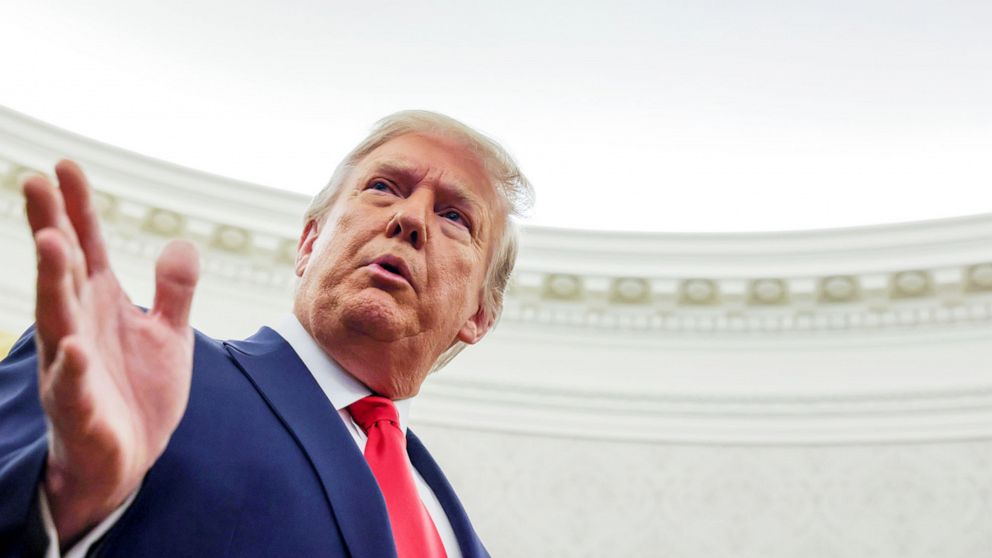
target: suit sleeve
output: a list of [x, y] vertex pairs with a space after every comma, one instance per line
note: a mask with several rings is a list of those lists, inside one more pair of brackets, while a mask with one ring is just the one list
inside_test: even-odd
[[[62, 553], [58, 544], [50, 544], [43, 558], [85, 558], [92, 555], [106, 533], [115, 526], [117, 522], [130, 506], [139, 492], [136, 490], [117, 508], [111, 514], [72, 545], [66, 552]], [[38, 491], [38, 499], [40, 503], [43, 526], [48, 542], [58, 541], [58, 534], [49, 510], [46, 497], [43, 488], [39, 486]]]
[[42, 517], [38, 494], [47, 455], [47, 426], [39, 398], [34, 332], [33, 326], [12, 346], [8, 355], [0, 364], [0, 558], [43, 557], [49, 543]]

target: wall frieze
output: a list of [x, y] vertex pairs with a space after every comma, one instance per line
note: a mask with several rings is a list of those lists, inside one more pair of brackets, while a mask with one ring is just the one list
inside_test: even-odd
[[[785, 333], [856, 331], [950, 326], [957, 323], [992, 323], [992, 214], [914, 223], [818, 231], [727, 234], [649, 234], [572, 231], [523, 227], [521, 256], [507, 294], [504, 320], [546, 326], [612, 331], [678, 332], [777, 335]], [[169, 238], [189, 238], [201, 248], [204, 274], [260, 288], [284, 291], [292, 282], [292, 267], [305, 197], [177, 167], [83, 138], [8, 111], [0, 111], [0, 138], [7, 140], [0, 156], [0, 213], [7, 219], [24, 220], [19, 185], [25, 174], [46, 168], [65, 153], [78, 159], [92, 174], [96, 203], [110, 247], [131, 257], [152, 260]]]
[[[519, 262], [506, 298], [505, 321], [517, 324], [512, 335], [530, 335], [532, 343], [488, 341], [493, 351], [473, 362], [472, 350], [435, 379], [418, 404], [418, 423], [545, 436], [668, 443], [763, 444], [818, 444], [992, 438], [992, 395], [985, 361], [975, 355], [988, 345], [982, 341], [940, 347], [941, 337], [988, 336], [992, 322], [992, 214], [953, 219], [830, 231], [706, 235], [609, 233], [524, 228]], [[172, 166], [94, 142], [0, 109], [0, 234], [14, 246], [15, 270], [29, 270], [33, 264], [19, 184], [25, 173], [48, 168], [64, 154], [75, 158], [90, 172], [112, 257], [122, 259], [133, 279], [146, 270], [171, 238], [187, 238], [198, 244], [211, 299], [209, 311], [230, 306], [237, 293], [252, 306], [271, 299], [274, 307], [287, 299], [305, 197]], [[8, 276], [0, 305], [11, 316], [1, 329], [15, 331], [28, 321], [34, 307], [26, 272]], [[886, 359], [875, 372], [871, 363], [845, 370], [841, 359], [825, 364], [807, 361], [807, 338], [827, 339], [858, 360]], [[906, 344], [930, 344], [948, 366], [933, 380], [930, 360], [917, 365], [900, 350], [867, 352], [884, 336]], [[765, 359], [743, 367], [741, 355], [758, 347], [773, 348], [778, 369], [765, 371]], [[706, 365], [717, 348], [716, 338], [747, 347], [720, 355], [722, 376]], [[675, 382], [702, 391], [744, 385], [749, 395], [678, 393]], [[600, 357], [587, 350], [561, 367], [563, 358], [583, 343], [611, 346]], [[612, 375], [622, 390], [576, 389], [575, 385], [600, 386], [603, 375]], [[707, 357], [688, 355], [675, 365], [670, 341]], [[459, 367], [476, 366], [474, 380], [458, 374]], [[784, 387], [805, 386], [806, 394], [783, 394]], [[902, 389], [911, 378], [919, 390]], [[538, 374], [548, 386], [531, 385]], [[512, 351], [530, 351], [514, 361]], [[858, 393], [839, 393], [854, 385]]]
[[[669, 332], [779, 333], [939, 326], [956, 322], [992, 322], [992, 242], [988, 239], [990, 259], [943, 267], [902, 269], [874, 272], [783, 277], [623, 276], [528, 269], [525, 261], [516, 271], [508, 289], [504, 319], [555, 326]], [[296, 239], [151, 205], [136, 197], [126, 198], [112, 194], [96, 185], [96, 201], [110, 248], [130, 256], [153, 261], [169, 238], [189, 238], [201, 247], [203, 273], [262, 288], [285, 290], [294, 280], [291, 269], [296, 247]], [[17, 188], [25, 175], [35, 171], [18, 163], [0, 158], [4, 186], [0, 209], [5, 218], [23, 220], [23, 202]], [[642, 259], [665, 258], [664, 254], [643, 253]]]

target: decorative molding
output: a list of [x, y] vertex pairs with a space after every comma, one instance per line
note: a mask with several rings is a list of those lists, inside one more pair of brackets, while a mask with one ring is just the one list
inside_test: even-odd
[[[992, 214], [919, 223], [812, 232], [695, 235], [607, 233], [524, 228], [519, 262], [505, 300], [504, 323], [482, 347], [470, 349], [430, 384], [418, 407], [418, 421], [430, 425], [472, 424], [475, 430], [639, 443], [816, 444], [992, 438], [992, 371], [982, 359], [992, 344]], [[305, 198], [183, 169], [86, 140], [0, 109], [0, 236], [17, 249], [10, 252], [24, 271], [32, 265], [18, 184], [29, 169], [47, 167], [63, 152], [78, 159], [91, 173], [108, 246], [131, 280], [137, 281], [170, 238], [187, 238], [200, 245], [207, 331], [223, 335], [225, 323], [255, 322], [255, 309], [282, 312], [294, 282], [292, 265]], [[0, 304], [10, 314], [0, 326], [11, 330], [30, 320], [32, 296], [21, 272], [0, 280], [8, 289]], [[945, 357], [946, 368], [934, 379], [932, 359], [918, 365], [899, 355], [900, 348], [879, 356], [875, 348], [926, 345]], [[830, 357], [839, 353], [859, 362], [873, 358], [883, 375]], [[829, 374], [830, 383], [813, 383], [802, 375]], [[727, 385], [742, 386], [735, 392], [718, 392]], [[963, 351], [975, 357], [952, 359]]]
[[[501, 327], [429, 380], [415, 407], [414, 423], [448, 471], [469, 509], [490, 511], [473, 517], [494, 555], [544, 556], [615, 555], [810, 557], [985, 557], [992, 541], [989, 525], [992, 436], [992, 214], [945, 220], [829, 231], [703, 235], [606, 233], [526, 228]], [[0, 274], [0, 331], [19, 331], [29, 322], [35, 303], [29, 280], [34, 262], [17, 183], [28, 169], [47, 169], [63, 154], [81, 161], [91, 177], [115, 269], [136, 300], [150, 300], [151, 262], [170, 238], [188, 238], [200, 246], [202, 276], [194, 309], [204, 330], [218, 336], [286, 310], [304, 197], [184, 169], [96, 143], [0, 108], [0, 239], [9, 273]]]
[[[992, 322], [992, 214], [916, 223], [818, 231], [729, 234], [632, 234], [524, 228], [520, 260], [506, 296], [504, 320], [596, 330], [773, 334], [937, 326], [960, 321]], [[21, 219], [17, 187], [25, 174], [50, 165], [62, 152], [77, 156], [93, 175], [97, 206], [104, 220], [109, 243], [133, 255], [152, 259], [166, 238], [189, 238], [204, 248], [204, 272], [264, 288], [286, 289], [305, 197], [177, 167], [79, 137], [11, 112], [0, 109], [0, 136], [9, 147], [0, 155], [5, 216]]]
[[563, 387], [513, 386], [505, 383], [461, 378], [438, 378], [422, 396], [428, 411], [418, 413], [418, 423], [451, 428], [453, 415], [475, 430], [605, 441], [623, 441], [658, 444], [817, 445], [992, 439], [992, 383], [949, 390], [917, 390], [853, 393], [719, 395], [715, 394], [635, 393], [628, 389], [592, 392]]

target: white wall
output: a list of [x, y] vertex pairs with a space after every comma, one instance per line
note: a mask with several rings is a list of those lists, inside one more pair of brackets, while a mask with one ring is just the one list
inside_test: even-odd
[[[414, 409], [415, 426], [448, 472], [484, 539], [496, 556], [988, 557], [992, 547], [992, 215], [893, 226], [770, 235], [638, 235], [528, 229], [503, 321], [493, 335], [430, 380]], [[150, 303], [152, 261], [163, 243], [171, 236], [191, 238], [201, 246], [204, 274], [194, 306], [194, 324], [219, 337], [246, 335], [287, 310], [293, 282], [289, 264], [305, 200], [298, 196], [178, 168], [80, 138], [0, 110], [0, 238], [6, 270], [0, 277], [0, 331], [17, 332], [32, 320], [33, 253], [15, 180], [26, 168], [47, 169], [63, 154], [78, 159], [94, 178], [116, 269], [136, 303]]]

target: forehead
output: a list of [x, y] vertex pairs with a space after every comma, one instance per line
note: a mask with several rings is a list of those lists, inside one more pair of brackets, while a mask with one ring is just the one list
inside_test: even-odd
[[491, 209], [497, 209], [501, 201], [482, 160], [470, 147], [454, 139], [441, 136], [418, 134], [405, 134], [383, 143], [360, 160], [356, 166], [358, 170], [368, 172], [380, 170], [402, 173], [405, 177], [418, 182], [426, 178], [433, 179], [441, 185], [476, 198]]

